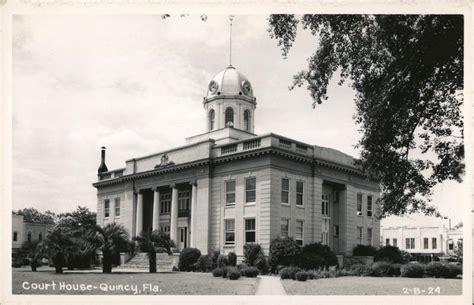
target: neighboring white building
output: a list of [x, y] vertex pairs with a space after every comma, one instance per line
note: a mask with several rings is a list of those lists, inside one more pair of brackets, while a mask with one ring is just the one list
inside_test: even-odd
[[352, 249], [358, 244], [377, 244], [380, 234], [380, 221], [376, 216], [378, 208], [379, 186], [377, 182], [368, 180], [354, 163], [354, 158], [336, 150], [308, 144], [286, 137], [274, 134], [254, 135], [256, 101], [250, 81], [231, 65], [221, 72], [209, 83], [203, 103], [207, 132], [186, 139], [186, 145], [146, 156], [136, 157], [126, 161], [123, 169], [108, 170], [105, 164], [105, 148], [102, 149], [102, 162], [98, 171], [98, 181], [93, 184], [97, 189], [97, 223], [103, 226], [112, 222], [122, 223], [132, 237], [143, 231], [160, 230], [170, 233], [178, 248], [193, 247], [199, 248], [204, 255], [215, 249], [225, 253], [232, 251], [241, 257], [244, 243], [259, 243], [268, 256], [271, 239], [281, 236], [292, 236], [302, 244], [321, 242], [330, 246], [336, 254], [352, 255]]
[[381, 246], [391, 245], [392, 246], [396, 246], [401, 250], [407, 251], [413, 255], [414, 259], [425, 262], [433, 260], [434, 256], [439, 257], [453, 255], [458, 247], [458, 242], [462, 242], [462, 228], [458, 229], [450, 229], [442, 225], [437, 226], [413, 226], [381, 227]]

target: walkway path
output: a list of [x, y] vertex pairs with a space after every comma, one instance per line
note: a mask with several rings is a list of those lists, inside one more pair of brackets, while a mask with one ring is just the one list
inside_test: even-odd
[[259, 286], [257, 288], [256, 295], [286, 295], [286, 293], [280, 281], [280, 278], [276, 276], [259, 276], [260, 280], [259, 282]]

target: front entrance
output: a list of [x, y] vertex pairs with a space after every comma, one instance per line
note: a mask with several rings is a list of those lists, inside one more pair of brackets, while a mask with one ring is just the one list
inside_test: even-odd
[[179, 235], [178, 236], [178, 243], [177, 247], [180, 251], [183, 249], [188, 247], [188, 228], [186, 227], [179, 227], [178, 230]]

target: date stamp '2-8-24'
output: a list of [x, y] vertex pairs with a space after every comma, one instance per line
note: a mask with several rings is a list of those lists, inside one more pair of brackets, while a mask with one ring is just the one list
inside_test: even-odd
[[441, 287], [439, 286], [435, 287], [429, 287], [425, 288], [415, 287], [403, 287], [402, 290], [403, 294], [414, 295], [434, 295], [441, 294]]

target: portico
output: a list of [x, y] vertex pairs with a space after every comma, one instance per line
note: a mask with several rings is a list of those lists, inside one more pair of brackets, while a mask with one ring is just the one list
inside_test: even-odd
[[139, 189], [136, 193], [136, 210], [135, 235], [139, 235], [141, 232], [160, 231], [169, 232], [171, 240], [175, 242], [177, 248], [180, 250], [186, 247], [194, 247], [195, 243], [195, 239], [193, 235], [196, 219], [197, 199], [197, 181], [190, 181], [192, 182], [157, 186], [150, 188]]

